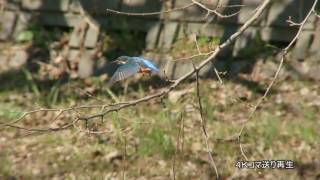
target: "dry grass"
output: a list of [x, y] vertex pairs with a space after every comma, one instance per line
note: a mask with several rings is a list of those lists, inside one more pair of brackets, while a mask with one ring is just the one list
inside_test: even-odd
[[[166, 100], [162, 103], [154, 101], [118, 112], [106, 117], [104, 122], [98, 122], [90, 124], [92, 128], [100, 130], [110, 129], [111, 133], [99, 134], [89, 134], [72, 129], [54, 133], [28, 136], [24, 137], [24, 133], [13, 129], [1, 129], [0, 150], [1, 165], [0, 170], [1, 177], [5, 179], [12, 177], [27, 179], [73, 178], [86, 179], [114, 178], [119, 179], [125, 176], [129, 179], [167, 179], [172, 176], [171, 171], [179, 127], [179, 115], [184, 112], [183, 148], [179, 149], [176, 159], [176, 169], [177, 179], [202, 179], [215, 177], [209, 166], [209, 162], [202, 137], [201, 126], [194, 92], [190, 91], [179, 98], [177, 102]], [[319, 117], [319, 86], [297, 80], [290, 80], [281, 83], [258, 111], [253, 120], [249, 122], [243, 140], [244, 151], [250, 160], [273, 160], [282, 159], [295, 160], [295, 170], [240, 170], [235, 167], [236, 160], [242, 160], [238, 144], [233, 142], [221, 142], [216, 139], [224, 139], [232, 136], [239, 132], [243, 120], [247, 117], [250, 107], [261, 95], [252, 91], [243, 85], [227, 82], [222, 88], [216, 81], [208, 80], [202, 80], [201, 84], [204, 108], [210, 140], [219, 172], [223, 179], [243, 178], [248, 179], [295, 179], [319, 177], [320, 166], [318, 153], [320, 149], [319, 142], [320, 125], [318, 121]], [[9, 121], [20, 113], [24, 109], [33, 107], [27, 102], [21, 104], [9, 103], [10, 111], [3, 94], [0, 105], [1, 119]], [[50, 114], [36, 114], [28, 119], [22, 124], [28, 126], [45, 126], [50, 124]], [[89, 98], [85, 100], [67, 98], [53, 106], [65, 106], [82, 103], [90, 104], [97, 103], [96, 99]], [[118, 99], [127, 99], [146, 95], [144, 91], [130, 91], [126, 96], [118, 94]], [[109, 99], [108, 94], [97, 93], [98, 99]], [[180, 89], [194, 88], [194, 84], [183, 84]], [[23, 98], [24, 93], [20, 92], [12, 95]], [[66, 117], [61, 119], [61, 123], [71, 120]], [[78, 127], [85, 128], [82, 123]]]

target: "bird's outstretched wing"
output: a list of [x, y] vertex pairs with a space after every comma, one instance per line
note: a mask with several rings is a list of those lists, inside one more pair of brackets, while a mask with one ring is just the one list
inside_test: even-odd
[[138, 64], [134, 62], [127, 62], [126, 64], [122, 65], [119, 67], [118, 68], [109, 81], [108, 84], [110, 86], [114, 83], [118, 81], [120, 81], [129, 77], [139, 72], [140, 68], [139, 64]]
[[150, 60], [140, 57], [132, 57], [138, 62], [139, 62], [140, 65], [151, 70], [152, 74], [155, 74], [160, 72], [160, 71]]

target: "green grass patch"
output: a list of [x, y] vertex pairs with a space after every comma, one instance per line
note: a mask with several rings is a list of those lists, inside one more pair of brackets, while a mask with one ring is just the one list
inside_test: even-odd
[[174, 154], [175, 148], [172, 141], [170, 136], [163, 130], [155, 127], [155, 128], [150, 129], [152, 130], [146, 134], [142, 137], [141, 138], [141, 142], [138, 151], [140, 155], [145, 156], [149, 156], [157, 154], [159, 154], [166, 158], [170, 157]]
[[263, 112], [262, 114], [258, 116], [249, 123], [248, 127], [248, 131], [246, 131], [248, 134], [248, 139], [246, 139], [250, 142], [255, 143], [262, 140], [263, 143], [266, 148], [272, 148], [273, 144], [277, 141], [281, 141], [281, 129], [280, 131], [281, 125], [281, 120], [276, 116], [272, 114], [267, 112]]
[[21, 107], [18, 106], [12, 103], [5, 103], [7, 104], [0, 103], [0, 117], [2, 117], [4, 119], [11, 120], [19, 118], [23, 113], [24, 112]]
[[11, 161], [8, 156], [9, 154], [7, 150], [1, 150], [0, 153], [1, 164], [0, 167], [0, 178], [7, 179], [4, 177], [11, 177], [9, 176], [13, 175], [12, 165]]

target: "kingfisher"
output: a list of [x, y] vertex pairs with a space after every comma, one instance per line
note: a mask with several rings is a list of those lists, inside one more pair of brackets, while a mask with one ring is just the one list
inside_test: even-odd
[[161, 71], [151, 62], [151, 61], [142, 57], [133, 57], [125, 56], [121, 56], [111, 63], [117, 63], [119, 66], [115, 72], [112, 76], [108, 83], [109, 86], [113, 85], [115, 82], [120, 81], [126, 79], [131, 76], [132, 76], [137, 73], [148, 74], [150, 75], [157, 74]]

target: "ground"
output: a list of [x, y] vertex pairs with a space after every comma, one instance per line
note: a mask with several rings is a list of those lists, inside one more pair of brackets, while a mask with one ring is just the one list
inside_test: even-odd
[[[210, 179], [214, 178], [214, 173], [210, 167], [200, 124], [200, 118], [195, 93], [195, 83], [189, 82], [183, 84], [162, 101], [155, 100], [110, 114], [104, 118], [103, 122], [97, 120], [88, 125], [100, 131], [109, 131], [101, 134], [91, 134], [84, 132], [85, 125], [81, 123], [77, 124], [76, 128], [55, 132], [28, 135], [26, 131], [2, 127], [0, 142], [0, 158], [2, 162], [0, 168], [1, 179], [66, 179], [119, 179], [124, 176], [128, 179], [167, 179], [172, 177], [173, 158], [175, 161], [176, 179]], [[222, 86], [217, 81], [209, 79], [201, 79], [201, 92], [210, 145], [220, 176], [224, 179], [312, 179], [320, 177], [319, 140], [320, 125], [319, 120], [320, 90], [319, 85], [313, 82], [291, 78], [279, 81], [250, 121], [247, 123], [242, 140], [243, 151], [250, 160], [293, 160], [295, 168], [291, 170], [280, 170], [272, 169], [262, 170], [240, 169], [235, 167], [237, 160], [245, 160], [241, 153], [238, 142], [228, 142], [221, 140], [236, 136], [248, 116], [252, 107], [262, 95], [258, 90], [235, 81], [225, 81]], [[112, 102], [110, 96], [102, 87], [94, 92], [94, 97], [89, 97], [74, 88], [78, 86], [83, 89], [100, 84], [100, 79], [91, 78], [90, 82], [74, 81], [60, 86], [61, 94], [54, 107], [67, 107], [77, 105], [86, 105]], [[44, 100], [40, 100], [27, 88], [20, 90], [5, 92], [1, 92], [0, 111], [2, 121], [9, 122], [17, 118], [25, 111], [42, 106]], [[40, 127], [57, 126], [72, 121], [73, 114], [68, 114], [53, 123], [54, 113], [40, 112], [29, 116], [18, 124], [28, 127]], [[134, 99], [159, 91], [152, 84], [148, 87], [142, 87], [135, 89], [129, 89], [127, 95], [120, 92], [114, 95], [119, 101]], [[86, 112], [78, 112], [83, 114], [95, 113], [91, 110]], [[177, 151], [178, 137], [180, 136], [179, 147]], [[179, 124], [183, 122], [183, 129]], [[262, 83], [261, 88], [266, 86]]]

